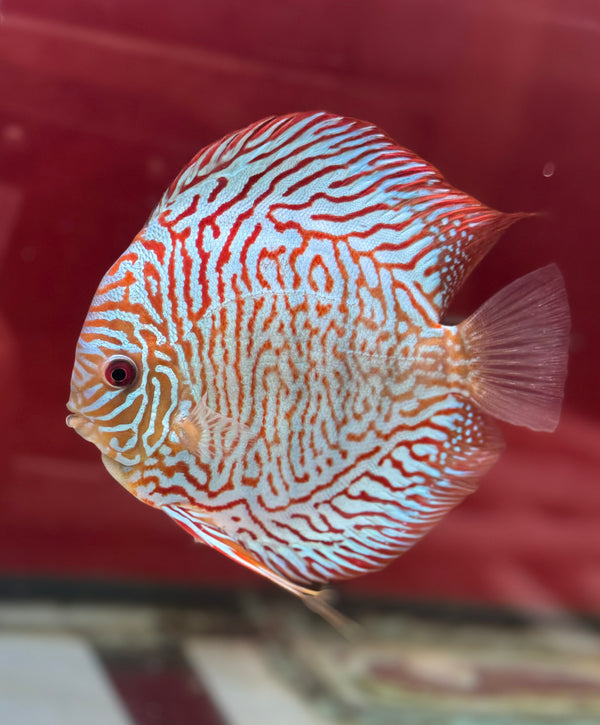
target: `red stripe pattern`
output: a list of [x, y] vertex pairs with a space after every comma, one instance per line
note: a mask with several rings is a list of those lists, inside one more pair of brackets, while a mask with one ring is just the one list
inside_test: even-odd
[[[458, 287], [510, 219], [449, 186], [438, 171], [370, 124], [324, 113], [306, 113], [263, 120], [202, 150], [171, 184], [140, 234], [105, 276], [94, 299], [79, 342], [73, 378], [72, 406], [85, 418], [81, 432], [100, 447], [108, 470], [142, 501], [162, 509], [196, 537], [281, 584], [322, 582], [354, 576], [385, 565], [417, 540], [473, 488], [479, 476], [495, 461], [501, 446], [497, 434], [464, 395], [464, 366], [454, 328], [440, 326], [440, 316]], [[135, 364], [139, 375], [130, 390], [108, 390], [98, 378], [103, 359], [126, 354]]]

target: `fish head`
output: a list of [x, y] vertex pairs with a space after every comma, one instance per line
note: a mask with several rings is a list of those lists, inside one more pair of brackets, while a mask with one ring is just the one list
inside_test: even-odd
[[[143, 469], [148, 458], [155, 455], [168, 435], [178, 393], [176, 366], [172, 361], [174, 356], [161, 325], [138, 299], [141, 293], [136, 282], [128, 279], [124, 290], [115, 271], [110, 271], [101, 284], [93, 300], [78, 340], [70, 386], [67, 425], [100, 450], [103, 462], [113, 477], [124, 484], [124, 478]], [[143, 279], [138, 285], [143, 288]]]
[[77, 345], [74, 367], [71, 378], [70, 395], [67, 407], [70, 412], [66, 423], [85, 439], [95, 444], [103, 455], [107, 455], [123, 465], [134, 465], [140, 461], [139, 438], [136, 432], [141, 382], [139, 352], [130, 348], [118, 351], [105, 348], [101, 342], [92, 338], [92, 333], [84, 328]]

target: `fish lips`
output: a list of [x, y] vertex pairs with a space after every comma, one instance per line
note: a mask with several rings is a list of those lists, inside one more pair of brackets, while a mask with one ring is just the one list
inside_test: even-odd
[[[120, 454], [109, 449], [98, 440], [95, 423], [80, 412], [71, 412], [66, 419], [66, 424], [87, 441], [93, 443], [100, 451], [103, 463], [112, 476], [121, 482], [125, 476], [129, 474], [133, 468], [131, 460], [120, 455]], [[68, 409], [73, 411], [73, 407], [67, 405]]]
[[66, 425], [71, 428], [86, 440], [91, 440], [91, 430], [93, 423], [85, 416], [77, 412], [73, 412], [66, 417]]

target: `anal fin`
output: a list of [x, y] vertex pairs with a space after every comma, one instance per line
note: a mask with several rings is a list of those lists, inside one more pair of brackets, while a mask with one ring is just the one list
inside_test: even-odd
[[[346, 530], [344, 549], [353, 548], [353, 567], [350, 573], [339, 572], [342, 578], [381, 569], [416, 544], [449, 512], [477, 489], [479, 481], [496, 462], [505, 446], [496, 423], [463, 396], [450, 395], [441, 401], [428, 419], [420, 423], [420, 430], [430, 430], [433, 435], [422, 438], [403, 437], [393, 449], [353, 481], [347, 489], [336, 496], [333, 502], [336, 510], [352, 520], [352, 526]], [[335, 547], [327, 551], [333, 562], [339, 559]]]
[[188, 506], [171, 505], [161, 507], [175, 522], [198, 540], [269, 580], [300, 598], [308, 608], [318, 614], [333, 626], [344, 636], [349, 639], [355, 636], [358, 630], [358, 625], [337, 611], [330, 603], [330, 589], [315, 590], [298, 584], [273, 571], [249, 552], [235, 540], [211, 521], [210, 514]]

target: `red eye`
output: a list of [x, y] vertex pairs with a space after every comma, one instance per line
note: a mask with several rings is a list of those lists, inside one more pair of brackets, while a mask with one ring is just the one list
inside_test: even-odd
[[136, 378], [137, 374], [137, 369], [135, 364], [131, 359], [124, 357], [116, 357], [111, 359], [105, 364], [104, 375], [107, 383], [111, 386], [117, 388], [123, 388], [132, 385]]

